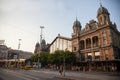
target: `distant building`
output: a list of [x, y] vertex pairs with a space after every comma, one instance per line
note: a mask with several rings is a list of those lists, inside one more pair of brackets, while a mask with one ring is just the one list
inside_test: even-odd
[[[44, 52], [48, 52], [47, 46], [48, 48], [49, 44], [48, 43], [47, 45], [45, 39], [42, 39], [41, 46], [41, 51]], [[37, 42], [35, 48], [34, 52], [35, 54], [40, 52], [40, 46], [39, 42]]]
[[5, 45], [0, 45], [0, 60], [6, 59], [8, 51], [8, 47]]
[[10, 49], [8, 52], [8, 59], [17, 59], [19, 55], [19, 59], [28, 59], [34, 54], [32, 52], [28, 52], [19, 50]]
[[57, 50], [65, 50], [63, 51], [67, 50], [72, 51], [72, 49], [71, 38], [67, 38], [67, 37], [60, 36], [60, 34], [58, 34], [58, 35], [52, 42], [49, 46], [50, 52], [51, 53], [53, 53]]
[[47, 45], [45, 40], [43, 39], [42, 38], [41, 47], [41, 51], [46, 51]]
[[35, 46], [34, 54], [35, 54], [40, 52], [40, 45], [38, 41]]

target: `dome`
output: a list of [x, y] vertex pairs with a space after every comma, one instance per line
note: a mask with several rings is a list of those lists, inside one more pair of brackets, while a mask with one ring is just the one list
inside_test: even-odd
[[77, 17], [75, 22], [74, 20], [73, 28], [74, 26], [79, 27], [80, 26], [81, 28], [81, 24], [80, 21], [77, 20]]
[[101, 5], [100, 6], [97, 12], [97, 16], [99, 16], [99, 15], [104, 13], [109, 14], [108, 10], [104, 7]]
[[40, 45], [38, 41], [36, 44], [36, 47], [40, 47]]
[[43, 39], [41, 43], [42, 44], [46, 44], [46, 41]]

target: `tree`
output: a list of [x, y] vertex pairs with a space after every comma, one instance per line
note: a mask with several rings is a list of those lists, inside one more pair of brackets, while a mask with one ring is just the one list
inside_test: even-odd
[[33, 62], [37, 62], [38, 58], [38, 54], [33, 54], [35, 55], [31, 56], [30, 60]]
[[63, 64], [63, 59], [65, 56], [65, 60], [67, 64], [74, 64], [76, 61], [75, 53], [74, 55], [73, 53], [69, 51], [58, 50], [54, 52], [54, 53], [49, 55], [48, 58], [48, 62], [50, 62], [50, 63], [58, 65]]
[[66, 63], [68, 64], [72, 63], [73, 65], [76, 61], [76, 57], [75, 54], [69, 51], [65, 51], [65, 55]]
[[40, 55], [40, 60], [42, 67], [45, 67], [48, 63], [48, 57], [49, 53], [47, 52], [42, 52]]
[[[50, 54], [47, 52], [41, 52], [40, 56], [40, 60], [42, 67], [44, 67], [49, 64], [54, 64], [60, 66], [58, 65], [63, 65], [63, 60], [65, 57], [65, 61], [66, 65], [71, 65], [75, 63], [76, 61], [76, 59], [75, 54], [69, 51], [58, 50], [56, 51], [55, 52]], [[33, 55], [30, 59], [34, 62], [37, 62], [38, 58], [38, 54]]]

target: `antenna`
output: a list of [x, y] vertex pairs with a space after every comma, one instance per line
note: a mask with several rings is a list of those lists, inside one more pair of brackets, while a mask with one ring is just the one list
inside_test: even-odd
[[102, 7], [102, 3], [101, 0], [99, 0], [100, 7], [101, 5]]
[[78, 8], [76, 8], [76, 21], [78, 17]]

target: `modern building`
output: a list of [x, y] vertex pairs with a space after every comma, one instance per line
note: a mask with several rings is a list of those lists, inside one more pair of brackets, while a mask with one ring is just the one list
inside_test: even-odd
[[19, 50], [11, 49], [9, 48], [5, 45], [0, 45], [0, 67], [9, 67], [10, 69], [11, 65], [15, 64], [14, 65], [18, 64], [16, 63], [18, 62], [20, 63], [25, 62], [25, 60], [30, 58], [33, 54], [33, 53]]
[[65, 50], [63, 51], [67, 50], [72, 51], [72, 49], [71, 38], [67, 38], [67, 37], [60, 36], [60, 34], [58, 34], [58, 35], [52, 42], [49, 46], [48, 48], [50, 49], [50, 53], [53, 53], [57, 50]]
[[5, 45], [0, 45], [0, 60], [6, 59], [8, 51], [8, 47]]
[[28, 52], [19, 50], [10, 49], [8, 52], [8, 57], [9, 61], [11, 59], [17, 59], [19, 55], [19, 59], [28, 59], [34, 54], [32, 52]]

